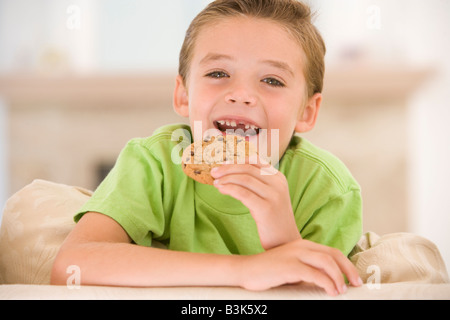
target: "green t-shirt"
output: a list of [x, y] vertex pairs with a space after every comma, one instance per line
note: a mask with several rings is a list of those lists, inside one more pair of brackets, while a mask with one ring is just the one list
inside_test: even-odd
[[[152, 240], [156, 240], [173, 250], [195, 252], [230, 254], [255, 254], [263, 251], [255, 223], [248, 209], [239, 201], [227, 195], [223, 195], [213, 186], [198, 183], [184, 174], [180, 165], [173, 156], [178, 154], [182, 146], [176, 135], [172, 138], [173, 130], [182, 129], [190, 130], [187, 125], [168, 125], [157, 130], [151, 137], [132, 139], [121, 152], [114, 167], [92, 196], [75, 217], [75, 221], [79, 220], [84, 213], [91, 211], [103, 213], [117, 221], [137, 245], [152, 246]], [[279, 169], [287, 178], [292, 206], [298, 228], [303, 238], [340, 249], [347, 256], [362, 234], [362, 216], [360, 188], [343, 163], [329, 153], [316, 147], [302, 137], [294, 136], [280, 162]]]

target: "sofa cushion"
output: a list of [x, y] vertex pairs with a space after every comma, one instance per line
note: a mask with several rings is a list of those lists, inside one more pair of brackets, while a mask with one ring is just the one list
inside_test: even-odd
[[359, 271], [360, 276], [364, 283], [370, 284], [371, 287], [377, 288], [379, 284], [384, 283], [408, 282], [421, 283], [448, 283], [449, 279], [446, 267], [439, 250], [436, 245], [429, 240], [416, 234], [406, 233], [392, 233], [380, 236], [372, 232], [367, 232], [361, 238], [350, 254], [350, 259]]
[[0, 283], [7, 284], [48, 284], [50, 280], [50, 275], [53, 262], [61, 244], [74, 225], [73, 216], [82, 205], [88, 200], [92, 193], [82, 188], [64, 185], [42, 180], [35, 180], [9, 198], [5, 206], [0, 231]]

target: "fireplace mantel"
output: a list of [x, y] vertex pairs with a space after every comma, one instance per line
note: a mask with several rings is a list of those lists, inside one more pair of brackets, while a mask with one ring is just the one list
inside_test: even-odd
[[[42, 102], [72, 102], [109, 103], [126, 105], [132, 103], [150, 103], [167, 95], [171, 99], [175, 81], [175, 75], [165, 74], [104, 74], [82, 75], [70, 74], [50, 75], [13, 74], [9, 75], [0, 75], [0, 96], [9, 102], [12, 108], [16, 103], [21, 104], [29, 102], [34, 104]], [[324, 96], [327, 101], [335, 101], [351, 103], [363, 103], [367, 101], [398, 101], [410, 95], [431, 72], [431, 69], [383, 68], [378, 69], [363, 67], [359, 68], [340, 66], [327, 69], [324, 84]]]

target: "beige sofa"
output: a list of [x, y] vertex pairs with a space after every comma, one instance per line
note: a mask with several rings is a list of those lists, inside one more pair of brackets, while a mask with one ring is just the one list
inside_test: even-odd
[[[74, 225], [72, 218], [74, 213], [91, 195], [90, 190], [40, 180], [36, 180], [12, 196], [7, 202], [3, 212], [3, 219], [0, 231], [0, 299], [186, 299], [190, 300], [203, 299], [217, 300], [240, 299], [258, 300], [331, 299], [322, 289], [305, 283], [280, 287], [261, 292], [253, 292], [238, 288], [210, 287], [144, 288], [81, 286], [71, 280], [71, 272], [68, 273], [68, 282], [66, 286], [55, 286], [49, 285], [51, 266], [61, 243]], [[351, 254], [351, 260], [356, 266], [365, 284], [358, 288], [349, 288], [346, 294], [332, 299], [450, 299], [450, 285], [446, 268], [437, 247], [428, 240], [413, 234], [399, 233], [380, 236], [369, 232], [363, 236]]]

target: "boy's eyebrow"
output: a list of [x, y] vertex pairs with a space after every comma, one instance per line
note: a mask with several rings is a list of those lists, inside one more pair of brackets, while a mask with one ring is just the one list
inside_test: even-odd
[[[287, 63], [282, 61], [276, 60], [266, 59], [268, 60], [262, 60], [261, 62], [272, 66], [279, 69], [283, 70], [287, 72], [293, 77], [294, 77], [294, 73], [291, 67]], [[201, 59], [200, 64], [204, 64], [212, 61], [225, 60], [235, 60], [233, 57], [225, 54], [213, 53], [208, 53], [206, 56]]]
[[208, 53], [205, 57], [204, 56], [200, 62], [200, 64], [203, 64], [211, 61], [224, 60], [234, 60], [231, 56], [223, 54], [215, 53]]
[[282, 61], [274, 60], [263, 60], [262, 62], [270, 65], [276, 68], [281, 69], [287, 72], [293, 77], [294, 77], [294, 73], [291, 67], [286, 63]]

